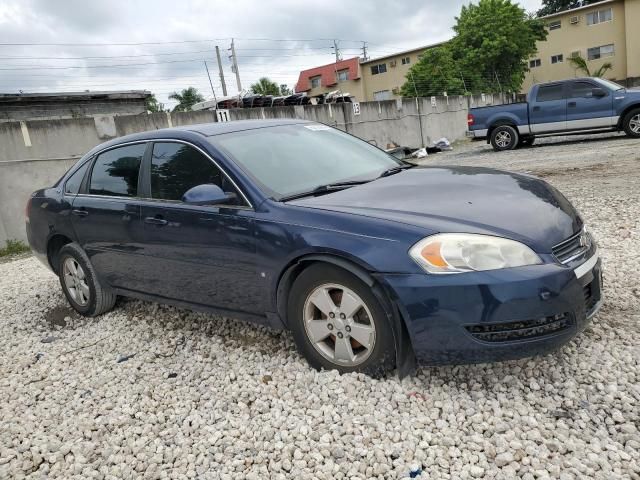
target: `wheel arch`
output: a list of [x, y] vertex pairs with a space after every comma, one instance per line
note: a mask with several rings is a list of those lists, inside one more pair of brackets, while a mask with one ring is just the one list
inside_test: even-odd
[[640, 109], [640, 102], [638, 102], [627, 106], [621, 113], [619, 117], [617, 126], [618, 130], [622, 130], [624, 127], [623, 122], [628, 113], [635, 109]]
[[54, 233], [47, 241], [47, 246], [46, 250], [47, 254], [47, 260], [50, 266], [54, 273], [58, 274], [58, 264], [57, 257], [60, 250], [63, 246], [73, 242], [73, 240], [67, 236], [63, 234], [59, 233]]
[[510, 118], [501, 118], [492, 122], [490, 126], [487, 131], [487, 143], [490, 143], [492, 134], [495, 129], [501, 126], [512, 126], [520, 136], [521, 133], [515, 120]]

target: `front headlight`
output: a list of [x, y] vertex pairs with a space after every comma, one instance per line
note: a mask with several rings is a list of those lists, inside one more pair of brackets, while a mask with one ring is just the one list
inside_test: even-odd
[[529, 265], [542, 264], [540, 257], [524, 244], [504, 238], [478, 234], [446, 233], [427, 237], [416, 243], [409, 251], [409, 255], [423, 268], [429, 273], [439, 274], [458, 273], [473, 271], [481, 271]]

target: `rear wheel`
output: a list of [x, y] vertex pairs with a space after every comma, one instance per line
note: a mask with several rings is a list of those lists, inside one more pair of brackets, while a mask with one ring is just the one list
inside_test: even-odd
[[629, 112], [625, 116], [623, 120], [623, 127], [625, 132], [628, 136], [636, 138], [640, 138], [640, 109], [634, 109]]
[[74, 242], [63, 246], [58, 255], [59, 264], [58, 269], [61, 286], [66, 297], [72, 307], [79, 313], [85, 316], [97, 316], [113, 308], [116, 300], [116, 295], [106, 291], [99, 282], [90, 261], [80, 246]]
[[519, 139], [518, 131], [513, 127], [509, 125], [503, 125], [495, 128], [492, 132], [490, 137], [490, 141], [495, 151], [513, 150], [518, 145]]
[[393, 332], [382, 307], [369, 287], [354, 275], [331, 265], [317, 264], [309, 267], [301, 273], [293, 285], [289, 298], [288, 318], [290, 327], [299, 350], [315, 369], [336, 369], [342, 373], [353, 372], [361, 372], [373, 375], [382, 375], [394, 366], [395, 352]]

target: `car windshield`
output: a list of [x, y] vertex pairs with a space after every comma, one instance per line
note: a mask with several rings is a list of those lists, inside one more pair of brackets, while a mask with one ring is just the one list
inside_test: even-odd
[[602, 84], [606, 87], [614, 91], [624, 89], [624, 87], [612, 81], [600, 78], [595, 78], [594, 80]]
[[260, 185], [266, 194], [276, 199], [311, 191], [321, 186], [344, 182], [367, 181], [372, 180], [387, 170], [406, 164], [370, 144], [338, 130], [321, 124], [305, 123], [253, 129], [214, 136], [210, 138], [212, 144], [223, 151]]

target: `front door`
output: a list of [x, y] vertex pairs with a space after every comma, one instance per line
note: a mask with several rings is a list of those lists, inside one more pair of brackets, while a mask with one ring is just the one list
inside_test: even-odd
[[[264, 288], [255, 268], [254, 212], [242, 194], [214, 162], [199, 150], [187, 144], [167, 141], [154, 143], [152, 153], [144, 170], [149, 172], [147, 186], [149, 199], [141, 205], [141, 217], [144, 227], [144, 249], [145, 263], [142, 274], [146, 279], [146, 291], [154, 295], [181, 301], [235, 311], [264, 314]], [[191, 188], [203, 184], [214, 184], [235, 195], [235, 199], [223, 205], [197, 206], [182, 202], [183, 194]]]
[[98, 277], [108, 285], [119, 288], [135, 289], [139, 287], [139, 278], [134, 275], [141, 259], [139, 243], [142, 232], [138, 194], [139, 171], [147, 144], [137, 143], [111, 149], [99, 154], [95, 160], [86, 181], [73, 201], [72, 210], [72, 224], [81, 245], [89, 257]]
[[544, 85], [539, 87], [535, 99], [529, 99], [530, 117], [530, 124], [532, 133], [540, 133], [566, 130], [567, 110], [567, 102], [565, 94], [565, 88], [562, 83], [554, 84]]
[[[610, 127], [614, 125], [617, 120], [613, 118], [613, 95], [607, 90], [602, 88], [594, 82], [583, 80], [571, 82], [567, 103], [567, 129], [585, 129]], [[593, 88], [599, 88], [607, 95], [603, 96], [593, 96]]]

